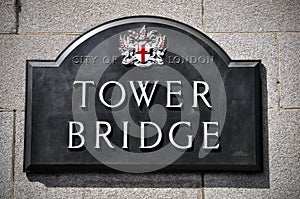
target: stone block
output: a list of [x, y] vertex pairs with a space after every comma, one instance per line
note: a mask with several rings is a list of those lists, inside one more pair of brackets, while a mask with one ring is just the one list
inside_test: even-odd
[[13, 135], [13, 112], [0, 112], [0, 163], [1, 167], [0, 172], [0, 198], [6, 199], [11, 197], [12, 172], [12, 157]]
[[16, 31], [16, 13], [15, 4], [15, 0], [1, 0], [0, 3], [0, 33], [15, 33]]
[[265, 199], [270, 198], [269, 194], [269, 190], [268, 189], [250, 188], [252, 189], [238, 188], [205, 188], [205, 199], [249, 199], [247, 198], [256, 199]]
[[188, 199], [192, 198], [199, 199], [201, 198], [201, 189], [197, 189], [189, 188], [191, 189], [171, 188], [83, 188], [78, 188], [77, 191], [72, 188], [67, 188], [61, 189], [62, 193], [57, 187], [53, 191], [54, 195], [47, 195], [48, 197], [51, 196], [51, 198], [83, 198], [87, 199], [102, 198], [113, 199], [122, 198], [127, 199], [138, 198], [153, 199], [151, 198], [164, 199]]
[[27, 178], [26, 173], [23, 172], [23, 168], [24, 146], [24, 112], [17, 112], [16, 117], [16, 132], [15, 153], [15, 166], [14, 171], [15, 169], [14, 190], [14, 197], [17, 199], [30, 198], [35, 199], [42, 198], [46, 198], [46, 188], [44, 184], [37, 182], [32, 182]]
[[300, 23], [299, 25], [300, 17], [299, 12], [300, 8], [300, 4], [298, 0], [279, 0], [275, 1], [269, 0], [264, 1], [258, 0], [254, 0], [250, 1], [246, 0], [224, 0], [220, 1], [216, 0], [204, 1], [204, 29], [208, 32], [258, 32], [281, 31], [300, 31]]
[[269, 134], [270, 140], [269, 145], [270, 155], [270, 182], [271, 198], [300, 198], [300, 191], [299, 187], [300, 177], [300, 123], [300, 111], [294, 110], [288, 110], [283, 111], [269, 111], [273, 113], [269, 115]]
[[128, 16], [147, 15], [162, 16], [184, 22], [197, 28], [201, 28], [201, 1], [192, 0], [187, 2], [188, 1], [176, 0], [171, 2], [167, 1], [155, 0], [150, 1], [128, 0], [121, 1], [115, 0], [96, 1], [96, 0], [81, 1], [77, 0], [65, 2], [66, 1], [52, 1], [50, 0], [42, 1], [27, 0], [22, 2], [22, 11], [20, 14], [20, 32], [84, 32], [96, 26], [108, 21], [119, 18]]
[[287, 108], [291, 108], [300, 107], [300, 49], [300, 34], [296, 33], [290, 33], [286, 34], [279, 34], [279, 52], [280, 84], [280, 103], [281, 107]]

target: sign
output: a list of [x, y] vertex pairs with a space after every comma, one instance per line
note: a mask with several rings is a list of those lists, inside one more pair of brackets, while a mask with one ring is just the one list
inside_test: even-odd
[[260, 171], [262, 167], [261, 85], [260, 78], [260, 61], [234, 61], [215, 43], [202, 33], [184, 24], [169, 19], [153, 17], [131, 17], [113, 21], [99, 26], [82, 35], [64, 50], [55, 61], [33, 60], [27, 61], [25, 155], [24, 168], [25, 172], [104, 171], [116, 170], [124, 172], [139, 173], [158, 171]]

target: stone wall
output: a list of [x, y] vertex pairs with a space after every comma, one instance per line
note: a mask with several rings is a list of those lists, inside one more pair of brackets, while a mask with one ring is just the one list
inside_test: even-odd
[[[300, 198], [300, 49], [300, 0], [192, 0], [188, 1], [178, 0], [169, 1], [161, 0], [143, 1], [129, 0], [106, 0], [102, 1], [90, 0], [55, 1], [51, 0], [38, 1], [34, 0], [0, 0], [0, 75], [0, 198]], [[264, 82], [263, 94], [264, 108], [263, 114], [264, 122], [264, 172], [259, 174], [241, 173], [179, 173], [157, 174], [120, 174], [116, 173], [104, 174], [99, 173], [79, 174], [35, 174], [27, 175], [22, 171], [23, 157], [24, 126], [25, 82], [25, 60], [30, 59], [54, 59], [72, 41], [84, 32], [100, 24], [113, 19], [133, 15], [151, 15], [168, 17], [188, 24], [205, 33], [221, 46], [229, 55], [233, 59], [261, 59], [264, 66], [262, 70]]]

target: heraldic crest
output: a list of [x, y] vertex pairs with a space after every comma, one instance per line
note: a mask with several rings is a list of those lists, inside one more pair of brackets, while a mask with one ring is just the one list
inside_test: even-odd
[[120, 35], [120, 46], [119, 50], [124, 57], [121, 64], [128, 65], [134, 65], [138, 67], [148, 67], [154, 64], [160, 65], [164, 64], [162, 59], [164, 55], [166, 50], [165, 46], [166, 40], [166, 36], [159, 34], [157, 30], [151, 30], [148, 34], [144, 25], [138, 33], [132, 30], [128, 30], [128, 34]]

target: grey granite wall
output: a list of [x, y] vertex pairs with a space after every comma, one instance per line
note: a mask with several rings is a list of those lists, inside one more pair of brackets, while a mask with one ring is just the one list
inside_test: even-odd
[[[191, 0], [187, 1], [179, 0], [168, 1], [162, 0], [143, 1], [129, 0], [106, 0], [102, 1], [90, 0], [55, 1], [51, 0], [38, 1], [34, 0], [0, 0], [0, 144], [0, 198], [300, 198], [300, 47], [300, 0]], [[132, 15], [154, 15], [168, 17], [188, 24], [205, 33], [215, 41], [234, 59], [261, 59], [264, 66], [262, 69], [264, 82], [263, 96], [264, 104], [263, 116], [264, 120], [264, 172], [259, 174], [229, 173], [183, 173], [134, 175], [130, 174], [103, 174], [99, 173], [81, 174], [59, 174], [27, 175], [22, 172], [24, 132], [25, 72], [25, 59], [54, 59], [72, 41], [84, 32], [95, 26], [107, 21], [121, 17]]]

